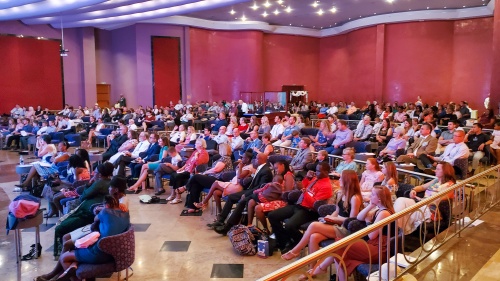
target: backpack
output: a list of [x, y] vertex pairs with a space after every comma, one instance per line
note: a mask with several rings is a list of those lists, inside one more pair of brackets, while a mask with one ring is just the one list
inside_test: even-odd
[[246, 256], [252, 256], [256, 254], [255, 243], [254, 245], [255, 238], [252, 232], [245, 226], [241, 224], [232, 227], [228, 232], [228, 236], [233, 247], [236, 252], [241, 255]]

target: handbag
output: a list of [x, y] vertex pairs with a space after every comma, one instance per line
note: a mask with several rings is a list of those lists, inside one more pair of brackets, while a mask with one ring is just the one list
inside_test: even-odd
[[87, 248], [97, 242], [100, 236], [100, 233], [96, 231], [94, 231], [75, 241], [75, 247], [78, 248], [82, 249], [83, 248]]

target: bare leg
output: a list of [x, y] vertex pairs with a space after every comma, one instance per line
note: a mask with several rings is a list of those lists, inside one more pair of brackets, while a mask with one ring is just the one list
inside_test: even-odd
[[216, 203], [216, 207], [219, 214], [222, 210], [221, 201], [222, 195], [222, 191], [218, 190], [216, 191], [214, 191], [213, 196]]
[[318, 233], [328, 238], [336, 238], [335, 232], [332, 226], [318, 222], [314, 222], [310, 224], [299, 243], [291, 250], [289, 255], [286, 254], [281, 257], [287, 260], [297, 257], [301, 250], [305, 248], [308, 244], [312, 235]]
[[221, 196], [222, 194], [222, 190], [223, 192], [224, 188], [220, 186], [217, 182], [216, 180], [212, 185], [210, 189], [208, 194], [207, 195], [204, 199], [202, 203], [205, 205], [208, 204], [208, 203], [210, 199], [214, 194], [214, 192], [219, 191], [221, 192]]
[[141, 173], [140, 176], [135, 184], [128, 188], [130, 189], [127, 190], [131, 190], [134, 191], [138, 189], [138, 188], [140, 184], [142, 188], [145, 189], [145, 180], [147, 179], [148, 173], [148, 165], [146, 164], [144, 164], [141, 169]]
[[254, 216], [255, 211], [255, 207], [257, 204], [254, 199], [250, 199], [248, 202], [247, 209], [248, 222], [247, 223], [249, 227], [250, 225], [251, 227]]
[[60, 257], [59, 262], [62, 266], [64, 270], [68, 269], [71, 266], [76, 266], [76, 262], [77, 262], [74, 251], [70, 251], [70, 252], [63, 253]]
[[28, 174], [26, 179], [25, 180], [21, 185], [24, 187], [28, 187], [31, 183], [32, 179], [36, 176], [38, 176], [38, 174], [35, 167], [31, 167], [31, 168]]
[[256, 205], [255, 210], [255, 215], [259, 221], [263, 226], [263, 229], [268, 229], [267, 219], [264, 212], [263, 211], [262, 207], [260, 205]]

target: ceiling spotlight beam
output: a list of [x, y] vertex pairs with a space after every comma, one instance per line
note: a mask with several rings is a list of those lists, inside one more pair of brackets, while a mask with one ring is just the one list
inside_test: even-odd
[[[154, 1], [149, 1], [145, 3], [136, 3], [129, 5], [121, 6], [116, 8], [110, 9], [103, 9], [99, 11], [95, 11], [76, 14], [71, 16], [71, 21], [77, 21], [97, 19], [105, 17], [113, 17], [132, 14], [151, 11], [159, 9], [167, 8], [197, 2], [201, 0], [156, 0]], [[58, 22], [58, 16], [54, 16], [52, 17], [47, 17], [30, 19], [22, 20], [26, 24], [47, 24], [54, 23]]]
[[5, 9], [15, 7], [17, 7], [25, 5], [40, 2], [45, 0], [3, 0], [5, 1], [0, 1], [0, 9]]
[[29, 4], [18, 7], [14, 7], [0, 10], [0, 20], [4, 21], [7, 20], [16, 20], [28, 17], [32, 17], [43, 16], [49, 13], [62, 12], [83, 7], [100, 3], [107, 1], [108, 0], [80, 0], [76, 1], [72, 0], [61, 0], [57, 1], [54, 0], [50, 1], [46, 1]]
[[[128, 22], [137, 22], [145, 20], [184, 14], [223, 7], [244, 2], [248, 2], [248, 0], [203, 0], [205, 1], [200, 1], [168, 8], [159, 9], [150, 11], [119, 16], [109, 17], [105, 15], [97, 19], [77, 21], [65, 22], [65, 27], [79, 27], [94, 26], [116, 24]], [[51, 25], [56, 28], [59, 28], [59, 23], [52, 23]]]

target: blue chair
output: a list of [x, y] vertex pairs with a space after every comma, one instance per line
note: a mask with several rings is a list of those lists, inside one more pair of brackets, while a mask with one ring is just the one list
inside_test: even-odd
[[99, 131], [102, 134], [97, 136], [96, 135], [97, 144], [98, 148], [101, 140], [105, 141], [104, 142], [103, 147], [106, 147], [106, 140], [107, 136], [113, 132], [113, 129], [109, 128], [104, 128]]
[[52, 144], [58, 144], [58, 143], [63, 141], [64, 139], [64, 133], [60, 132], [53, 132], [49, 134], [52, 140], [51, 141]]
[[80, 147], [81, 145], [81, 135], [79, 134], [69, 134], [64, 138], [67, 140], [70, 145], [70, 147]]

